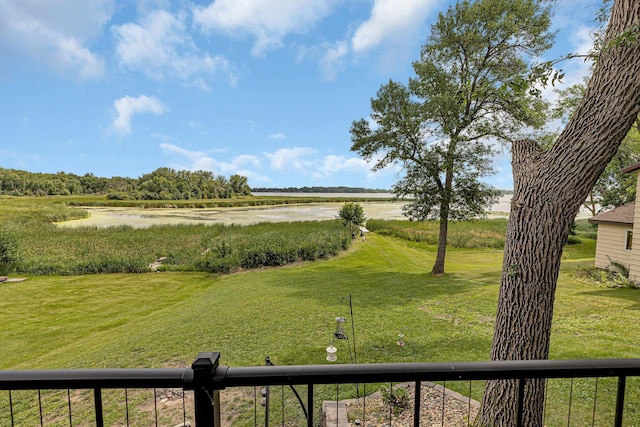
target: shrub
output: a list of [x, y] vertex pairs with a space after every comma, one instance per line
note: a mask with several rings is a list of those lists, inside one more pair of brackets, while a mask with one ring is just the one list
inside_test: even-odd
[[577, 269], [575, 273], [576, 276], [594, 284], [614, 288], [629, 288], [636, 289], [640, 288], [640, 285], [629, 279], [629, 270], [626, 266], [607, 257], [610, 263], [605, 269], [592, 267]]
[[574, 235], [569, 235], [567, 239], [567, 244], [580, 244], [581, 242], [580, 238]]
[[11, 272], [15, 262], [17, 259], [17, 240], [9, 232], [4, 230], [0, 227], [0, 274], [8, 274]]
[[393, 411], [396, 415], [404, 409], [406, 409], [409, 405], [409, 401], [408, 394], [406, 389], [400, 386], [394, 388], [390, 386], [385, 385], [381, 387], [380, 392], [382, 396], [383, 403], [387, 406], [392, 408]]

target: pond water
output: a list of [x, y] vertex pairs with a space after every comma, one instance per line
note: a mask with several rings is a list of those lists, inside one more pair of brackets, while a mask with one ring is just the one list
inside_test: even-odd
[[[154, 209], [146, 208], [91, 207], [85, 208], [89, 213], [89, 218], [57, 223], [62, 227], [96, 226], [103, 227], [126, 225], [138, 228], [145, 228], [153, 225], [176, 224], [232, 224], [245, 225], [263, 222], [283, 222], [337, 219], [339, 209], [344, 203], [328, 202], [292, 205], [233, 208], [197, 208], [189, 209], [177, 208], [173, 209], [161, 208]], [[403, 202], [375, 201], [360, 202], [366, 218], [377, 219], [407, 219], [402, 214]], [[509, 210], [510, 195], [502, 198], [493, 207], [491, 211], [498, 216], [504, 217]], [[338, 197], [344, 195], [330, 195], [324, 194], [324, 196]], [[292, 193], [285, 195], [299, 196], [301, 195]], [[389, 197], [388, 193], [380, 198]]]

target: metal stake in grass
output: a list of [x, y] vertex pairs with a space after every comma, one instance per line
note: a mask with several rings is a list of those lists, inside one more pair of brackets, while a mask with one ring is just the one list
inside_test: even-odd
[[[346, 321], [346, 317], [339, 316], [335, 318], [336, 323], [332, 341], [329, 347], [326, 348], [327, 355], [326, 360], [330, 362], [334, 362], [337, 361], [337, 349], [334, 345], [335, 339], [342, 340], [347, 340], [347, 342], [351, 363], [356, 364], [357, 362], [357, 358], [355, 334], [355, 327], [353, 313], [352, 297], [350, 293], [349, 295], [341, 298], [341, 303], [347, 301], [349, 306], [349, 310], [351, 322], [351, 340], [344, 330], [344, 324]], [[356, 393], [359, 398], [359, 388], [357, 383], [356, 386]]]

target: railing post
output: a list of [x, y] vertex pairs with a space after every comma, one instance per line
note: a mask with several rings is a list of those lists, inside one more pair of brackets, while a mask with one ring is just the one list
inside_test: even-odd
[[195, 425], [198, 427], [220, 427], [220, 416], [219, 393], [213, 389], [213, 375], [216, 368], [218, 367], [220, 354], [219, 352], [201, 352], [191, 366], [194, 372], [194, 393], [195, 415]]

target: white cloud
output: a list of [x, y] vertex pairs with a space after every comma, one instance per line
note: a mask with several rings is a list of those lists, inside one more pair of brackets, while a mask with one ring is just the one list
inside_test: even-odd
[[370, 18], [358, 27], [351, 41], [352, 49], [356, 52], [364, 51], [377, 46], [387, 40], [402, 41], [406, 38], [414, 39], [417, 31], [433, 8], [439, 4], [440, 0], [374, 0]]
[[79, 2], [75, 0], [60, 0], [53, 2], [45, 2], [33, 0], [0, 0], [0, 57], [5, 57], [4, 61], [29, 60], [42, 64], [63, 75], [69, 75], [81, 79], [97, 79], [103, 76], [105, 72], [104, 60], [89, 49], [86, 45], [101, 34], [103, 27], [111, 17], [115, 0], [88, 0]]
[[128, 23], [112, 28], [117, 39], [116, 53], [120, 65], [125, 68], [142, 72], [148, 76], [159, 79], [166, 78], [176, 78], [189, 81], [192, 86], [206, 90], [210, 90], [202, 75], [210, 75], [219, 70], [228, 71], [229, 67], [227, 60], [220, 56], [212, 56], [208, 53], [200, 50], [188, 32], [186, 23], [187, 13], [181, 12], [174, 15], [164, 10], [157, 10], [146, 15], [137, 23]]
[[176, 169], [189, 170], [193, 171], [200, 170], [212, 171], [212, 173], [227, 176], [235, 174], [242, 175], [254, 180], [264, 182], [270, 182], [269, 178], [256, 171], [262, 168], [261, 162], [256, 156], [243, 154], [235, 157], [229, 162], [218, 161], [205, 152], [201, 151], [191, 151], [183, 148], [171, 143], [161, 143], [160, 146], [163, 152], [168, 155], [172, 155], [174, 158], [172, 167]]
[[267, 50], [283, 46], [282, 41], [289, 33], [304, 33], [329, 14], [336, 0], [273, 0], [269, 1], [259, 0], [216, 0], [206, 7], [194, 7], [194, 22], [200, 25], [205, 31], [217, 30], [232, 34], [243, 32], [251, 35], [256, 39], [250, 52], [255, 56], [263, 56]]
[[346, 158], [342, 156], [330, 155], [326, 155], [322, 164], [321, 170], [324, 175], [332, 175], [346, 170], [354, 172], [363, 171], [367, 171], [371, 169], [371, 165], [364, 160], [356, 157]]
[[325, 54], [320, 61], [320, 66], [323, 76], [327, 80], [334, 80], [337, 74], [336, 68], [340, 65], [342, 59], [348, 52], [348, 44], [344, 41], [338, 41], [334, 44], [327, 47]]
[[287, 138], [286, 134], [285, 134], [281, 132], [277, 132], [268, 135], [268, 138], [274, 140], [284, 140]]
[[316, 154], [316, 150], [306, 147], [295, 147], [291, 148], [285, 148], [279, 149], [272, 153], [264, 152], [264, 156], [270, 160], [270, 165], [273, 170], [293, 169], [300, 170], [309, 170], [315, 164], [314, 159], [310, 157]]
[[149, 112], [158, 115], [164, 114], [168, 111], [168, 107], [155, 97], [148, 97], [144, 95], [141, 95], [137, 97], [126, 96], [115, 101], [114, 102], [114, 107], [118, 116], [114, 120], [112, 125], [115, 131], [122, 134], [127, 134], [131, 132], [131, 120], [134, 114], [147, 113]]

